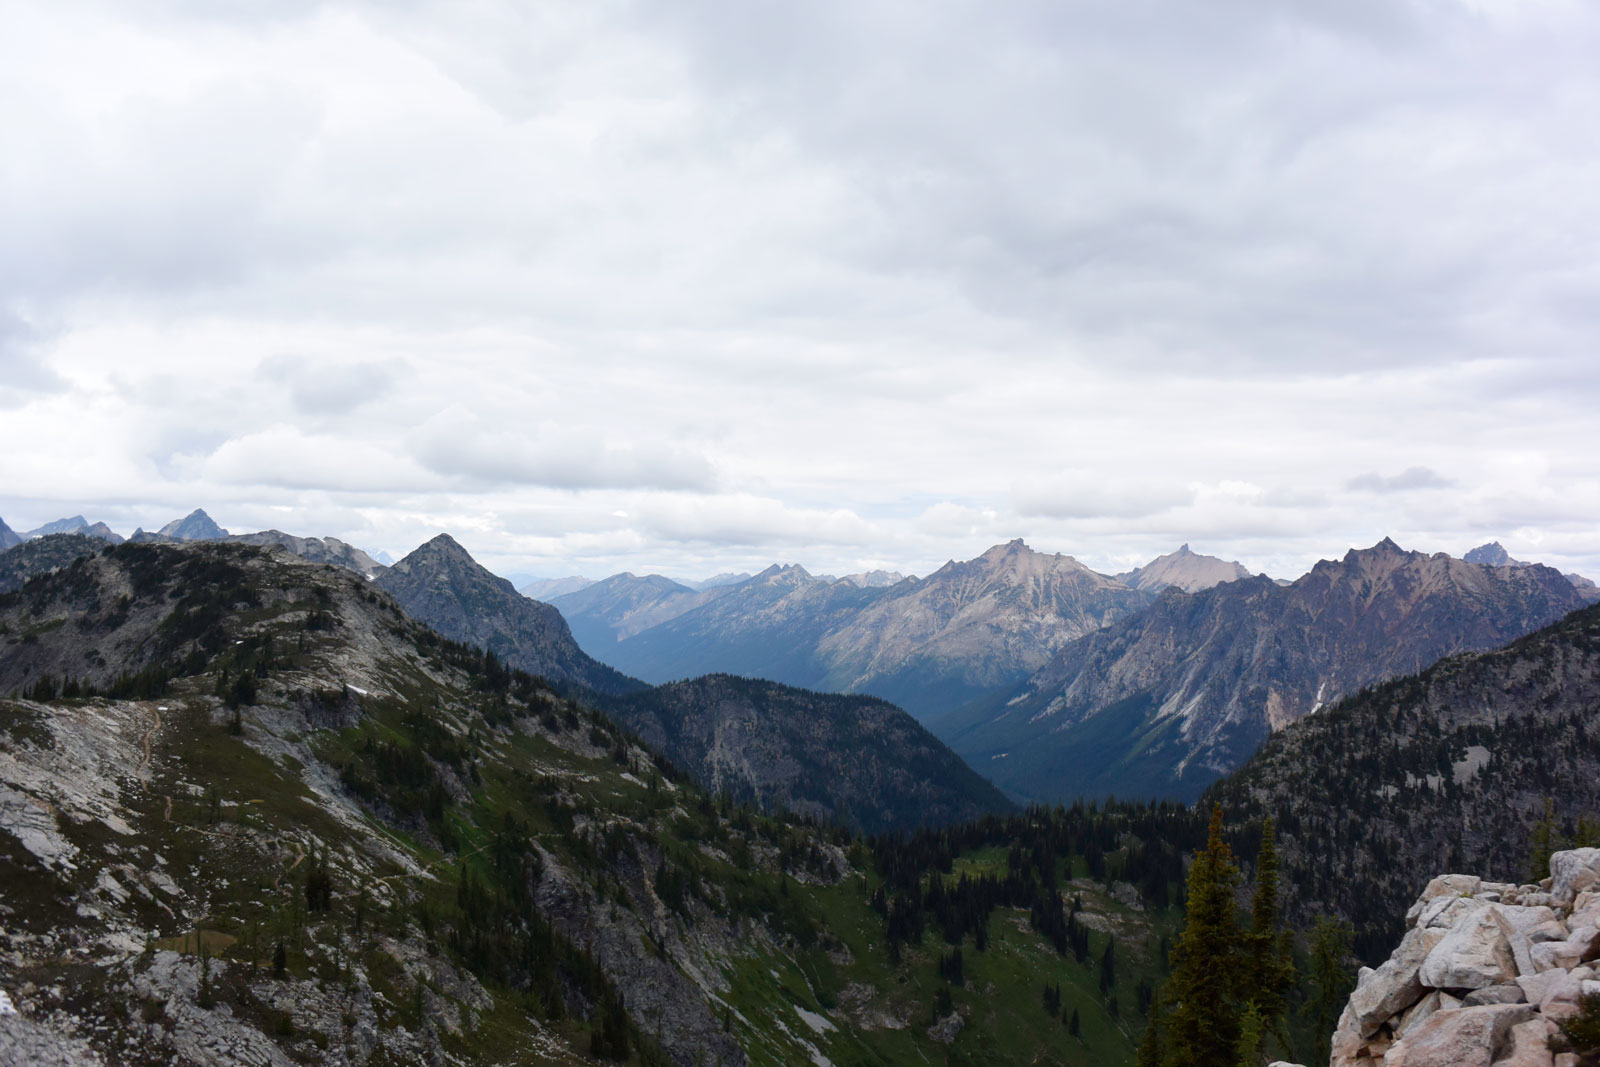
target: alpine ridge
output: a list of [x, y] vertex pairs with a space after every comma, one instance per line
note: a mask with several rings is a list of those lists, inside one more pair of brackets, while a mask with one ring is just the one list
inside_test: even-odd
[[1103, 795], [1196, 797], [1212, 781], [1243, 763], [1270, 733], [1374, 682], [1414, 672], [1454, 652], [1497, 647], [1581, 607], [1585, 601], [1561, 575], [1548, 567], [1498, 568], [1472, 564], [1444, 555], [1405, 551], [1387, 538], [1367, 550], [1350, 550], [1342, 560], [1325, 560], [1287, 587], [1263, 577], [1234, 580], [1191, 595], [1168, 588], [1148, 610], [1070, 644], [1022, 685], [933, 723], [934, 730], [975, 766], [1012, 794], [1045, 802]]
[[773, 566], [748, 580], [694, 590], [657, 576], [620, 575], [555, 600], [587, 651], [629, 673], [656, 682], [700, 673], [730, 672], [821, 690], [874, 695], [896, 703], [924, 721], [988, 692], [1022, 681], [1068, 641], [1136, 612], [1148, 604], [1148, 595], [1090, 569], [1068, 555], [1037, 553], [1018, 539], [965, 562], [950, 561], [929, 576], [891, 581], [893, 573], [832, 580], [814, 576], [797, 566]]

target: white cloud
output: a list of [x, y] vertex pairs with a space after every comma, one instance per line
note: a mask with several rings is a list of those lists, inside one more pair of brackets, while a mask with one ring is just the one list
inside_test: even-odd
[[1593, 198], [1600, 14], [1587, 4], [1446, 0], [1297, 5], [1148, 0], [1122, 5], [916, 5], [896, 0], [780, 6], [346, 2], [232, 6], [71, 0], [9, 12], [0, 49], [0, 411], [0, 514], [24, 527], [76, 512], [148, 527], [203, 504], [228, 525], [269, 524], [402, 552], [443, 527], [510, 569], [716, 571], [787, 558], [843, 574], [867, 558], [918, 572], [1014, 536], [1117, 570], [1190, 540], [1279, 575], [1391, 533], [1406, 544], [1460, 549], [1501, 534], [1600, 575], [1600, 506], [1591, 469], [1600, 207]]
[[495, 425], [456, 406], [432, 418], [411, 437], [410, 449], [420, 464], [440, 474], [492, 485], [506, 483], [564, 489], [618, 488], [709, 489], [715, 484], [715, 471], [706, 457], [663, 441], [644, 445], [609, 439], [610, 435], [552, 425], [522, 429], [514, 418]]

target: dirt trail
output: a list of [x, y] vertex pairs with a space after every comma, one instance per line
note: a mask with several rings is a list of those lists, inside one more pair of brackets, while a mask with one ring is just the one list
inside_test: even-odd
[[291, 846], [297, 850], [297, 854], [294, 860], [287, 869], [279, 873], [275, 878], [273, 885], [274, 889], [279, 888], [282, 878], [287, 874], [291, 874], [304, 860], [306, 856], [306, 850], [297, 842], [291, 842]]
[[154, 725], [143, 735], [142, 742], [143, 755], [136, 774], [142, 781], [145, 772], [150, 766], [152, 755], [152, 737], [163, 726], [159, 708], [154, 708], [152, 712], [154, 719]]

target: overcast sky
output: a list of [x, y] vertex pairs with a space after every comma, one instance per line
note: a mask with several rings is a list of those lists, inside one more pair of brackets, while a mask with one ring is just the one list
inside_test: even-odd
[[623, 569], [692, 576], [789, 560], [833, 574], [885, 566], [920, 573], [1013, 537], [1116, 571], [1184, 543], [1284, 577], [1388, 534], [1407, 547], [1458, 552], [1495, 537], [1517, 555], [1600, 576], [1600, 6], [1586, 0], [1136, 0], [1002, 3], [387, 2], [0, 3], [0, 516], [19, 531], [79, 511], [129, 534], [202, 506], [225, 527], [331, 535], [397, 556], [444, 529], [498, 571], [599, 576]]

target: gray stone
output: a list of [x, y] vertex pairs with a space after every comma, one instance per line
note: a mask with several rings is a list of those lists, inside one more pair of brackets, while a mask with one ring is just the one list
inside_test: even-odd
[[1579, 891], [1589, 889], [1600, 882], [1600, 848], [1582, 848], [1554, 853], [1551, 858], [1550, 866], [1552, 881], [1550, 892], [1555, 899], [1563, 904], [1572, 902]]
[[1418, 1002], [1398, 1017], [1393, 1026], [1395, 1034], [1402, 1039], [1434, 1013], [1441, 1008], [1441, 998], [1447, 995], [1436, 990], [1428, 993]]
[[1419, 969], [1419, 979], [1424, 986], [1441, 989], [1476, 989], [1513, 981], [1517, 975], [1516, 961], [1508, 937], [1511, 929], [1495, 907], [1486, 906], [1461, 917], [1445, 936], [1428, 954]]
[[1526, 997], [1518, 984], [1514, 982], [1472, 990], [1462, 1001], [1464, 1007], [1497, 1004], [1514, 1004], [1526, 1002]]
[[1554, 1058], [1549, 1046], [1545, 1022], [1539, 1018], [1515, 1025], [1512, 1029], [1510, 1051], [1496, 1062], [1496, 1067], [1553, 1067]]
[[1510, 1048], [1513, 1027], [1534, 1019], [1533, 1010], [1527, 1005], [1489, 1005], [1437, 1012], [1405, 1039], [1399, 1055], [1386, 1059], [1386, 1067], [1490, 1067], [1501, 1054]]
[[1417, 973], [1423, 962], [1447, 935], [1443, 930], [1416, 928], [1407, 933], [1389, 960], [1366, 976], [1351, 995], [1347, 1007], [1355, 1035], [1363, 1040], [1371, 1037], [1384, 1022], [1422, 998], [1425, 991]]

